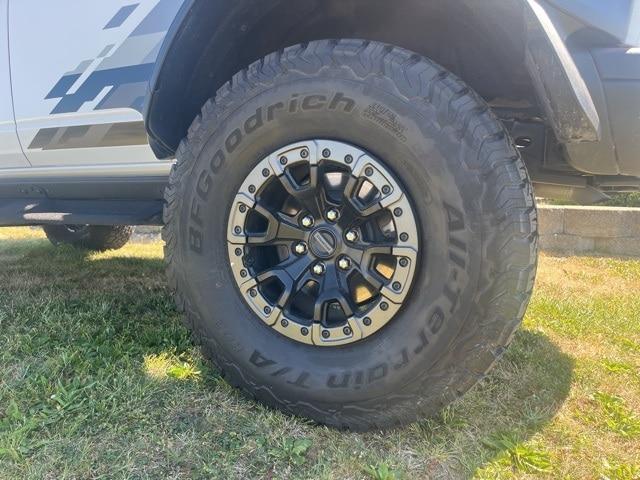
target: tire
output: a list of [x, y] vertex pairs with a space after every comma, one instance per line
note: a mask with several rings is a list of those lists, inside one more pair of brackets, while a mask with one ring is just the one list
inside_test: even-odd
[[[233, 77], [202, 110], [179, 147], [166, 195], [163, 234], [170, 286], [195, 340], [230, 383], [270, 406], [332, 426], [361, 431], [404, 424], [434, 414], [477, 383], [504, 352], [525, 313], [533, 287], [537, 261], [537, 215], [532, 186], [525, 167], [507, 132], [482, 99], [459, 79], [424, 57], [389, 45], [360, 40], [315, 41], [273, 53]], [[261, 159], [285, 145], [313, 138], [330, 139], [356, 145], [380, 159], [407, 189], [417, 217], [423, 249], [418, 260], [413, 289], [395, 317], [382, 330], [359, 342], [329, 349], [296, 343], [263, 323], [247, 305], [236, 284], [227, 253], [227, 223], [237, 189]]]
[[64, 244], [71, 245], [76, 248], [98, 251], [117, 250], [125, 246], [128, 242], [133, 232], [133, 228], [129, 226], [87, 226], [53, 225], [44, 225], [43, 229], [47, 237], [53, 245], [58, 246]]

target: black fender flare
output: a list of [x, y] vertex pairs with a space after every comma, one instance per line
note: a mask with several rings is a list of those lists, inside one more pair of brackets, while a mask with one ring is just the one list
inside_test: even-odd
[[160, 159], [169, 158], [173, 156], [175, 152], [161, 140], [162, 136], [160, 132], [156, 132], [155, 118], [153, 114], [156, 100], [161, 87], [160, 82], [167, 65], [166, 61], [172, 48], [175, 44], [175, 40], [188, 28], [187, 19], [197, 0], [185, 0], [174, 19], [165, 37], [157, 57], [155, 66], [149, 84], [143, 111], [143, 116], [151, 147], [155, 155]]

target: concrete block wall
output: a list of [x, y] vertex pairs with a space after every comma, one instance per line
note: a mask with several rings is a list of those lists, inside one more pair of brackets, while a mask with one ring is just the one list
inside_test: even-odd
[[[596, 254], [630, 256], [640, 256], [640, 208], [596, 207], [550, 206], [540, 205], [539, 212], [540, 246], [543, 251], [547, 251], [568, 254]], [[137, 227], [134, 241], [155, 241], [159, 239], [160, 227]]]
[[542, 250], [571, 254], [576, 253], [590, 253], [610, 255], [635, 256], [640, 256], [640, 208], [598, 207], [563, 206], [539, 206], [540, 246]]

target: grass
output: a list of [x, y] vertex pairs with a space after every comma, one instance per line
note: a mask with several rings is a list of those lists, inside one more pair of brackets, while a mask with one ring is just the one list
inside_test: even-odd
[[160, 243], [133, 244], [118, 252], [96, 254], [51, 247], [38, 231], [30, 229], [0, 229], [0, 478], [109, 478], [368, 479], [453, 478], [592, 478], [632, 480], [640, 479], [640, 274], [640, 260], [542, 256], [537, 289], [522, 329], [503, 360], [479, 386], [438, 416], [398, 430], [363, 434], [339, 432], [286, 416], [255, 403], [227, 385], [192, 346], [166, 291]]
[[612, 199], [604, 203], [604, 205], [609, 206], [632, 207], [640, 207], [640, 192], [631, 193], [612, 195]]
[[[640, 207], [640, 192], [634, 192], [630, 193], [611, 194], [610, 199], [595, 205], [598, 206], [623, 207], [631, 207], [635, 208]], [[549, 205], [576, 205], [576, 203], [568, 200], [563, 200], [543, 199], [543, 202]]]

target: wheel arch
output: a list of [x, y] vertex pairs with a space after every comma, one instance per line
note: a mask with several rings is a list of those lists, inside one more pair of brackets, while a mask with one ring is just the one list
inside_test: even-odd
[[385, 0], [220, 0], [213, 2], [206, 0], [186, 0], [165, 40], [152, 81], [144, 115], [152, 146], [159, 158], [171, 157], [204, 102], [238, 71], [268, 54], [294, 44], [329, 38], [357, 38], [388, 43], [425, 55], [458, 75], [488, 101], [501, 97], [514, 101], [535, 104], [535, 94], [524, 64], [526, 33], [522, 3], [493, 0], [474, 2], [467, 0], [403, 0], [401, 6], [392, 6]]

